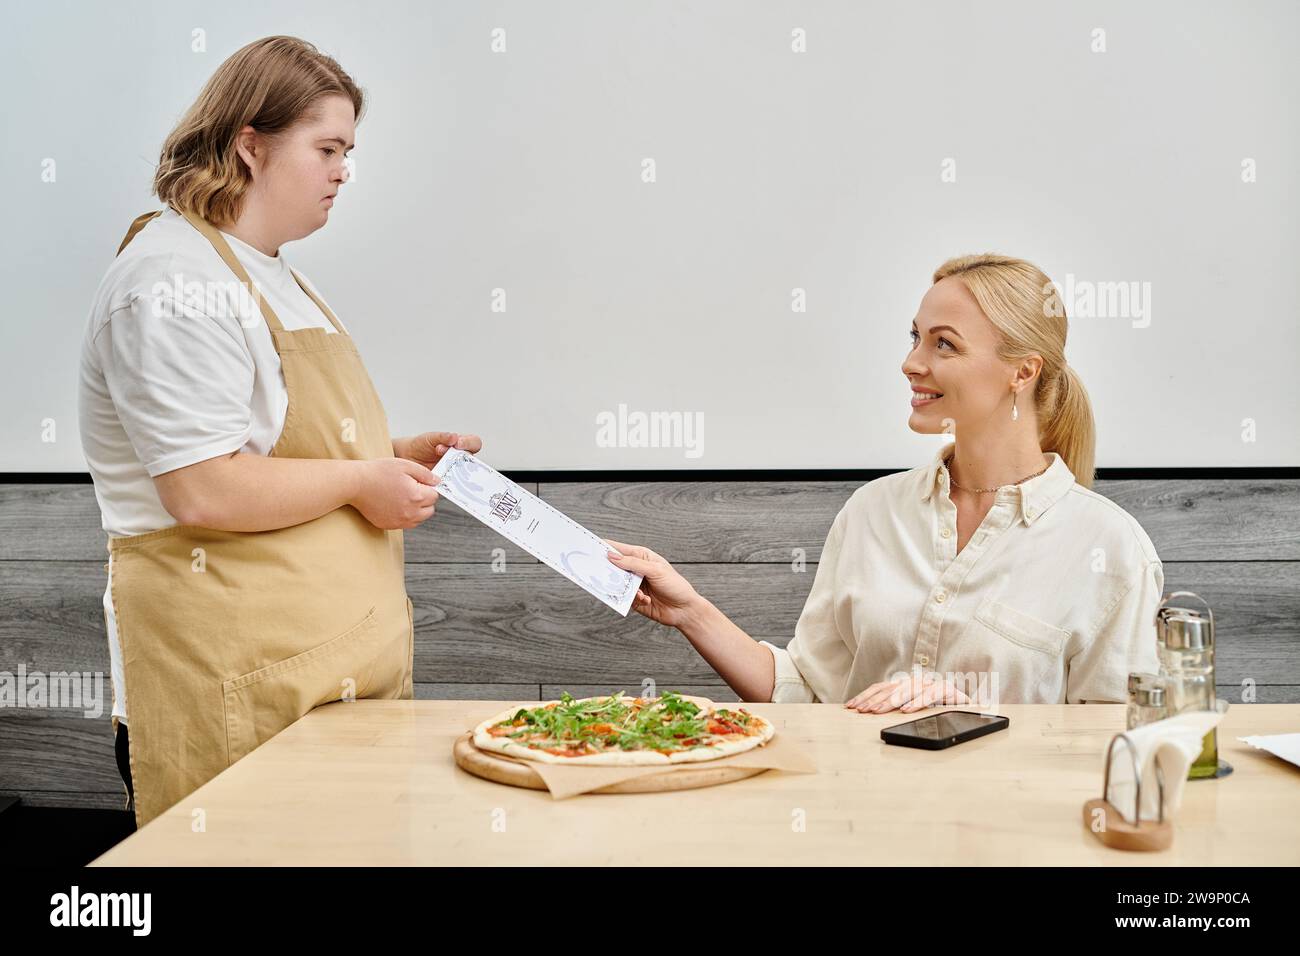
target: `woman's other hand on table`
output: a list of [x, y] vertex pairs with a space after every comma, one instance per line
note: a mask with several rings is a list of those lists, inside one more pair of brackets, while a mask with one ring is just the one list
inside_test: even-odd
[[864, 713], [884, 713], [896, 710], [907, 713], [933, 706], [970, 703], [969, 697], [949, 680], [934, 672], [916, 674], [893, 681], [875, 683], [845, 703], [844, 707]]

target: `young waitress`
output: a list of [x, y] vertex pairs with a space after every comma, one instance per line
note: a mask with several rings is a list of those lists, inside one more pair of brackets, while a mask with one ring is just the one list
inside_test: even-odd
[[[221, 65], [162, 147], [153, 187], [164, 208], [135, 219], [98, 290], [83, 346], [80, 387], [81, 438], [109, 539], [109, 577], [104, 603], [114, 690], [113, 724], [121, 769], [141, 826], [317, 705], [342, 698], [412, 698], [412, 606], [404, 590], [403, 531], [433, 516], [437, 494], [432, 467], [450, 445], [478, 452], [477, 436], [438, 432], [392, 438], [381, 402], [351, 336], [315, 289], [282, 255], [282, 245], [322, 229], [347, 175], [345, 162], [363, 106], [363, 94], [335, 60], [293, 37], [270, 37], [245, 46]], [[383, 329], [385, 316], [367, 315], [361, 321]]]

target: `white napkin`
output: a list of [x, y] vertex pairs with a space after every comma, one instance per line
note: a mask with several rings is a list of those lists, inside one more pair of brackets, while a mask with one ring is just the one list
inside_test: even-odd
[[1249, 744], [1258, 749], [1263, 749], [1300, 767], [1300, 732], [1291, 734], [1259, 735], [1237, 738], [1238, 740]]
[[[1160, 819], [1159, 804], [1160, 785], [1155, 771], [1158, 765], [1163, 779], [1164, 803], [1164, 819], [1169, 820], [1180, 804], [1182, 789], [1187, 779], [1190, 766], [1203, 749], [1204, 736], [1222, 720], [1224, 713], [1206, 710], [1187, 712], [1142, 726], [1125, 732], [1135, 753], [1141, 778], [1141, 819], [1154, 821]], [[1123, 740], [1114, 744], [1111, 761], [1109, 801], [1129, 823], [1134, 823], [1132, 816], [1134, 805], [1133, 755]], [[1104, 773], [1105, 750], [1102, 754]]]

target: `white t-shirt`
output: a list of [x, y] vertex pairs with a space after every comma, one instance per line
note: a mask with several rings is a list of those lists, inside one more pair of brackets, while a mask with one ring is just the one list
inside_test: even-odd
[[[288, 399], [279, 360], [265, 319], [239, 293], [238, 280], [207, 239], [170, 207], [137, 234], [108, 269], [95, 294], [81, 351], [78, 407], [82, 447], [92, 478], [105, 532], [114, 536], [142, 534], [178, 524], [162, 505], [153, 481], [155, 476], [233, 451], [267, 455], [282, 432]], [[225, 232], [229, 245], [286, 330], [316, 326], [336, 332], [324, 313], [299, 286], [282, 254], [271, 257]], [[111, 603], [111, 559], [109, 585], [103, 596], [115, 700], [112, 714], [125, 722], [126, 702], [120, 647]]]

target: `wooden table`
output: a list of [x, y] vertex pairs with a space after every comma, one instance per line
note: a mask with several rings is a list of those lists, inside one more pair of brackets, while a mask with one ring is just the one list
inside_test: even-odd
[[[816, 775], [768, 773], [725, 786], [667, 793], [624, 795], [584, 795], [557, 802], [547, 793], [495, 785], [459, 770], [450, 756], [454, 737], [507, 704], [499, 701], [362, 701], [319, 707], [92, 863], [96, 865], [694, 864], [1006, 864], [1207, 865], [1300, 863], [1300, 769], [1236, 740], [1238, 736], [1300, 731], [1300, 705], [1236, 704], [1219, 727], [1220, 756], [1236, 768], [1226, 779], [1187, 782], [1172, 849], [1158, 853], [1128, 853], [1105, 848], [1082, 825], [1082, 804], [1101, 791], [1100, 756], [1111, 735], [1124, 727], [1121, 705], [1006, 705], [998, 711], [1010, 717], [1010, 729], [937, 753], [884, 745], [879, 729], [911, 718], [900, 714], [869, 716], [821, 704], [749, 705], [806, 745], [820, 768]], [[202, 832], [195, 832], [196, 808], [202, 809]]]

